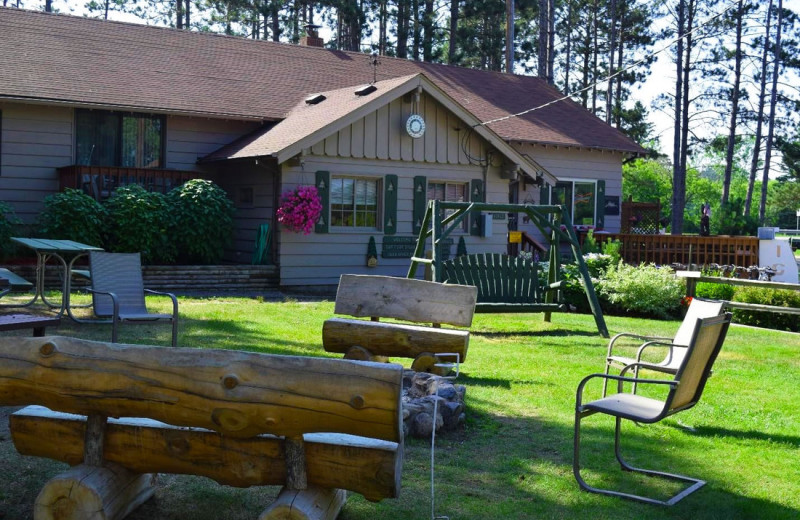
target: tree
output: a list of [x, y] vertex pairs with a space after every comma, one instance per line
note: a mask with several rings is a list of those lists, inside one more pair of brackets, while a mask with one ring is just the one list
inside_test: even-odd
[[773, 137], [774, 136], [776, 104], [777, 104], [778, 85], [777, 85], [781, 59], [781, 43], [783, 8], [783, 0], [778, 0], [778, 12], [776, 26], [776, 34], [774, 52], [773, 73], [767, 136], [765, 147], [765, 155], [764, 166], [762, 175], [761, 198], [759, 210], [759, 222], [763, 224], [765, 219], [766, 210], [767, 194]]
[[734, 58], [734, 75], [733, 84], [731, 90], [731, 107], [730, 122], [726, 153], [725, 166], [725, 170], [721, 200], [722, 204], [727, 203], [729, 198], [730, 186], [733, 164], [733, 160], [734, 146], [736, 138], [736, 131], [739, 114], [739, 104], [742, 58], [742, 30], [743, 20], [745, 13], [743, 6], [743, 0], [738, 0], [737, 9], [735, 13], [736, 27], [736, 32]]

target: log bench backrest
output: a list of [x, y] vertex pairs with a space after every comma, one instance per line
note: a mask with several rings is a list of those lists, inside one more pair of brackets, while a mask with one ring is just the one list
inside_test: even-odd
[[471, 327], [476, 299], [476, 291], [470, 287], [444, 284], [412, 279], [382, 276], [362, 275], [341, 275], [336, 298], [335, 313], [358, 317], [391, 318], [419, 323], [447, 324], [464, 327]]
[[485, 303], [536, 303], [544, 301], [544, 293], [540, 284], [538, 265], [530, 260], [501, 254], [490, 254], [473, 254], [461, 256], [443, 262], [444, 281], [450, 284], [472, 285], [478, 287], [478, 302]]
[[7, 337], [0, 340], [0, 405], [41, 405], [61, 412], [116, 417], [145, 417], [173, 425], [206, 428], [230, 437], [245, 438], [264, 433], [296, 438], [305, 433], [324, 432], [350, 434], [400, 443], [402, 439], [401, 397], [402, 367], [398, 365], [330, 359], [271, 355], [236, 351], [110, 344], [64, 337], [25, 338]]

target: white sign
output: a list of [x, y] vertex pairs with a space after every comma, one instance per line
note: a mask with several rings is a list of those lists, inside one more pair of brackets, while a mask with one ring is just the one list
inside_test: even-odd
[[777, 239], [773, 240], [759, 240], [759, 267], [772, 267], [777, 273], [772, 277], [772, 281], [798, 284], [798, 266], [791, 248], [788, 239]]

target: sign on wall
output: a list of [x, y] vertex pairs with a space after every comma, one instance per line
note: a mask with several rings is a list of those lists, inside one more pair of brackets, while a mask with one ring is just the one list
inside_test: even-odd
[[[381, 256], [384, 258], [412, 258], [417, 242], [417, 236], [384, 236], [383, 240]], [[442, 260], [450, 259], [451, 249], [454, 243], [453, 239], [447, 238], [441, 242], [442, 246]]]
[[620, 215], [620, 196], [605, 196], [605, 212], [604, 210], [605, 215], [609, 215], [616, 216]]

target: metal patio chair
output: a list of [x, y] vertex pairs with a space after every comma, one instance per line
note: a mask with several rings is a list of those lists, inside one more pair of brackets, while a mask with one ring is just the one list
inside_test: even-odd
[[[673, 505], [705, 484], [703, 480], [671, 473], [633, 467], [622, 458], [620, 451], [620, 434], [622, 419], [626, 419], [639, 423], [656, 423], [664, 418], [690, 408], [699, 402], [714, 362], [723, 344], [731, 319], [731, 314], [727, 313], [719, 316], [697, 320], [686, 354], [674, 377], [668, 380], [641, 379], [634, 377], [626, 377], [626, 373], [634, 368], [636, 364], [629, 365], [623, 369], [620, 375], [594, 374], [585, 377], [578, 386], [576, 395], [574, 441], [573, 473], [581, 489], [592, 492], [605, 494], [660, 505]], [[662, 500], [588, 485], [580, 474], [580, 427], [582, 419], [597, 413], [610, 415], [616, 417], [614, 448], [616, 457], [622, 470], [688, 483], [687, 487], [667, 500]], [[618, 393], [584, 404], [583, 399], [584, 386], [595, 377], [618, 382]], [[664, 401], [622, 391], [625, 382], [643, 385], [661, 385], [670, 387]]]
[[[170, 320], [172, 324], [172, 347], [177, 345], [178, 302], [174, 294], [144, 289], [140, 253], [110, 253], [92, 251], [90, 255], [91, 289], [86, 289], [92, 293], [92, 302], [95, 315], [99, 318], [106, 318], [100, 322], [112, 324], [112, 342], [117, 342], [118, 334], [117, 329], [119, 322], [146, 322], [158, 320]], [[171, 314], [151, 313], [147, 311], [144, 294], [165, 295], [171, 297], [173, 309]], [[97, 323], [98, 319], [91, 322]]]
[[[640, 367], [660, 372], [672, 374], [676, 373], [684, 358], [698, 319], [718, 316], [723, 313], [724, 302], [704, 300], [693, 298], [681, 325], [673, 338], [643, 336], [630, 333], [621, 333], [614, 336], [608, 344], [605, 369], [604, 373], [608, 374], [612, 365], [623, 369], [630, 365], [636, 365], [632, 375], [637, 378]], [[629, 338], [644, 341], [638, 348], [635, 357], [627, 357], [614, 352], [614, 348], [620, 340]], [[644, 361], [643, 356], [647, 353], [659, 349], [665, 352], [662, 360], [654, 362]], [[603, 396], [607, 396], [607, 388], [608, 380], [604, 380], [603, 387]]]

